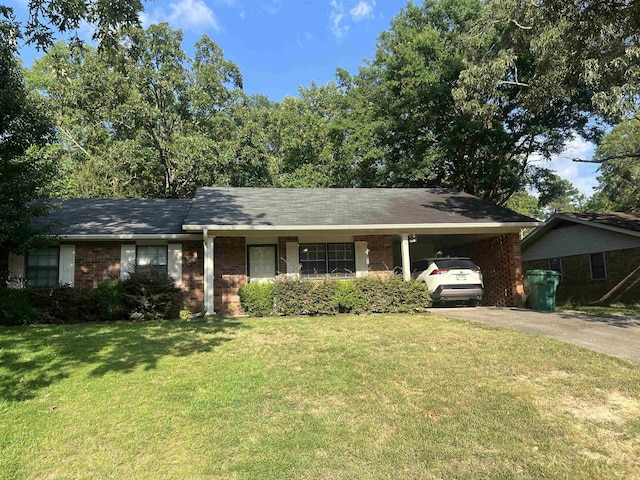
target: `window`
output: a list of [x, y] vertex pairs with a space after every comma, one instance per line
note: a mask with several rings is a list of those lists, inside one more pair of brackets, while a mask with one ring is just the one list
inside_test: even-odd
[[355, 271], [355, 252], [353, 243], [315, 243], [311, 244], [300, 244], [299, 249], [299, 260], [302, 266], [301, 272], [302, 276], [307, 278], [320, 277], [327, 275], [337, 277], [346, 277], [354, 275]]
[[604, 253], [595, 253], [589, 255], [591, 276], [591, 280], [602, 280], [606, 279], [606, 268], [605, 257]]
[[56, 286], [59, 282], [59, 247], [51, 247], [32, 251], [27, 254], [27, 265], [26, 284], [29, 286]]
[[167, 275], [167, 245], [163, 246], [138, 246], [136, 250], [136, 265], [140, 267], [153, 268], [163, 275]]
[[550, 258], [549, 261], [549, 270], [553, 270], [559, 273], [560, 273], [560, 284], [562, 281], [562, 261], [560, 257], [556, 257], [554, 258]]

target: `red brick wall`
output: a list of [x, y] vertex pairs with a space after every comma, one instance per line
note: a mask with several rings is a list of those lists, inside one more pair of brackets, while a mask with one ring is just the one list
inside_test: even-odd
[[278, 274], [287, 274], [286, 244], [288, 242], [298, 242], [298, 236], [288, 236], [286, 237], [278, 237], [278, 256], [279, 254], [278, 267], [279, 269]]
[[246, 243], [244, 237], [216, 237], [214, 241], [214, 308], [217, 313], [228, 315], [236, 315], [242, 313], [238, 293], [239, 288], [246, 283], [247, 279], [246, 272]]
[[384, 277], [392, 276], [394, 267], [392, 237], [391, 235], [367, 235], [365, 236], [355, 236], [353, 241], [366, 241], [369, 252], [369, 275]]
[[120, 274], [121, 242], [79, 242], [75, 244], [75, 263], [74, 286], [82, 288], [96, 288], [101, 282], [119, 278]]
[[[632, 304], [640, 302], [640, 271], [635, 271], [640, 265], [640, 247], [621, 250], [605, 252], [605, 259], [607, 276], [606, 280], [592, 280], [590, 268], [589, 255], [585, 254], [562, 257], [562, 282], [558, 287], [556, 298], [558, 303], [571, 302], [581, 304], [597, 303], [601, 298], [603, 303], [618, 302]], [[536, 269], [549, 270], [549, 259], [533, 260], [524, 263], [524, 271]]]
[[524, 305], [524, 293], [522, 259], [519, 234], [513, 233], [476, 242], [471, 245], [474, 257], [477, 261], [482, 271], [484, 283], [484, 291], [482, 303], [486, 305], [499, 306], [516, 306], [520, 307]]
[[185, 299], [193, 311], [197, 311], [202, 310], [204, 302], [204, 248], [202, 240], [196, 241], [186, 241], [182, 242], [182, 256], [183, 260], [182, 271], [182, 288], [185, 293]]

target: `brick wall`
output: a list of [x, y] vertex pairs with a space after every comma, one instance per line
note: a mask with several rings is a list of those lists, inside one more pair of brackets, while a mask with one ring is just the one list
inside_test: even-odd
[[202, 310], [204, 302], [204, 248], [202, 240], [196, 241], [186, 241], [182, 243], [182, 256], [183, 260], [182, 271], [182, 288], [185, 293], [185, 299], [193, 311], [198, 311]]
[[121, 242], [77, 242], [75, 245], [75, 263], [74, 286], [82, 288], [96, 288], [101, 282], [119, 278], [120, 274]]
[[[607, 276], [606, 280], [591, 280], [589, 257], [587, 254], [562, 257], [562, 282], [558, 287], [556, 298], [559, 303], [572, 302], [582, 304], [595, 303], [611, 291], [611, 294], [605, 303], [611, 302], [632, 303], [640, 302], [640, 272], [625, 280], [640, 264], [640, 248], [622, 250], [606, 252], [605, 257]], [[524, 271], [535, 269], [549, 269], [549, 264], [547, 259], [524, 262]]]
[[277, 274], [286, 274], [287, 272], [286, 244], [286, 243], [291, 242], [298, 242], [298, 236], [287, 236], [285, 237], [278, 237], [278, 270]]
[[482, 271], [484, 283], [483, 304], [495, 306], [524, 306], [524, 298], [523, 271], [519, 235], [514, 233], [479, 241], [472, 244], [473, 256], [477, 261]]
[[246, 272], [246, 243], [244, 237], [216, 237], [214, 241], [215, 245], [214, 250], [214, 307], [217, 313], [228, 315], [236, 315], [242, 313], [238, 293], [239, 288], [246, 283], [247, 279]]
[[369, 275], [381, 277], [389, 277], [393, 275], [394, 262], [393, 257], [393, 246], [392, 241], [393, 237], [390, 235], [366, 235], [362, 236], [355, 236], [353, 241], [366, 241], [367, 245], [369, 261]]

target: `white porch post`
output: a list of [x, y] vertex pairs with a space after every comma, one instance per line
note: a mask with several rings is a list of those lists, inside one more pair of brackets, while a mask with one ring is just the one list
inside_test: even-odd
[[410, 263], [409, 240], [409, 234], [405, 233], [401, 233], [401, 245], [402, 261], [403, 281], [410, 281], [411, 279]]
[[214, 306], [214, 242], [215, 236], [209, 236], [206, 230], [203, 232], [204, 238], [204, 293], [205, 315], [215, 315]]

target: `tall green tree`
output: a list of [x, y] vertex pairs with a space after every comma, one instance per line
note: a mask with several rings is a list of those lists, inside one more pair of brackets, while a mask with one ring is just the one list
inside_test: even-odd
[[378, 184], [389, 186], [453, 187], [502, 204], [524, 185], [529, 156], [540, 149], [542, 129], [531, 123], [511, 124], [508, 112], [499, 112], [490, 118], [479, 119], [470, 113], [461, 111], [456, 100], [455, 89], [465, 68], [466, 34], [483, 14], [483, 3], [479, 0], [431, 0], [419, 6], [410, 3], [392, 22], [391, 29], [380, 34], [375, 58], [356, 76], [354, 90], [362, 90], [360, 109], [373, 111], [375, 129], [373, 135], [379, 156], [375, 163]]
[[144, 30], [136, 29], [130, 32], [117, 49], [106, 53], [91, 49], [73, 50], [61, 44], [36, 62], [28, 74], [29, 83], [42, 94], [56, 115], [64, 161], [65, 176], [62, 188], [66, 196], [99, 197], [189, 197], [199, 184], [228, 184], [237, 166], [230, 154], [235, 127], [234, 112], [243, 104], [242, 77], [236, 65], [225, 59], [221, 48], [205, 36], [196, 45], [195, 60], [189, 59], [182, 48], [182, 33], [172, 29], [165, 23]]
[[0, 24], [0, 251], [5, 251], [10, 248], [19, 250], [28, 247], [37, 231], [32, 228], [32, 218], [47, 211], [51, 182], [55, 173], [55, 164], [52, 159], [42, 155], [41, 148], [52, 138], [53, 128], [51, 121], [35, 96], [31, 95], [25, 85], [21, 68], [8, 39], [9, 31]]
[[628, 118], [612, 129], [603, 139], [597, 148], [594, 156], [596, 161], [604, 159], [599, 168], [598, 184], [596, 188], [596, 192], [588, 207], [600, 211], [619, 211], [631, 213], [640, 213], [640, 162], [637, 155], [640, 151], [640, 121], [636, 118]]

